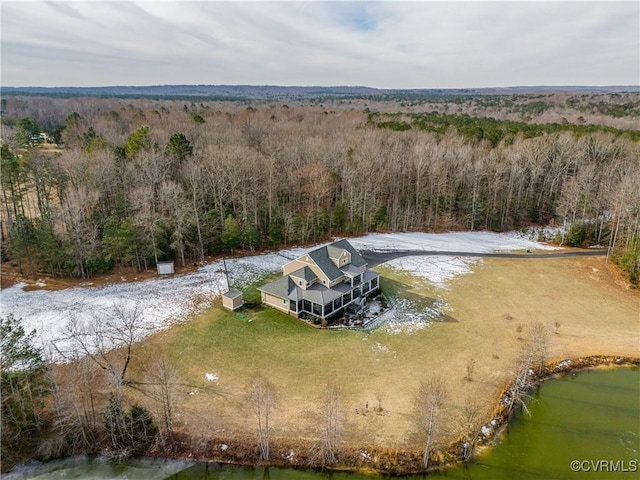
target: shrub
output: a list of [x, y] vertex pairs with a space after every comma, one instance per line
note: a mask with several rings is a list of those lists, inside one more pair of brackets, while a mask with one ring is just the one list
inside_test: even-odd
[[586, 229], [584, 224], [580, 223], [574, 223], [566, 233], [564, 243], [569, 246], [581, 246], [584, 242], [586, 238]]
[[640, 239], [637, 239], [628, 249], [621, 253], [614, 256], [614, 260], [619, 267], [626, 275], [633, 286], [638, 287], [640, 286]]

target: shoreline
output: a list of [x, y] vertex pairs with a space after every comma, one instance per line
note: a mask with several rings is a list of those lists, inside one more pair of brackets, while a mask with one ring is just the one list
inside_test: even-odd
[[[479, 440], [471, 457], [465, 460], [463, 455], [464, 449], [464, 440], [459, 438], [449, 443], [447, 447], [437, 453], [439, 458], [432, 458], [430, 462], [431, 466], [426, 470], [422, 466], [423, 451], [417, 450], [400, 450], [381, 447], [347, 447], [337, 453], [347, 453], [347, 458], [333, 466], [318, 464], [301, 464], [296, 462], [273, 459], [267, 462], [225, 460], [223, 455], [216, 458], [204, 458], [188, 457], [193, 460], [224, 465], [274, 467], [336, 472], [349, 472], [383, 476], [397, 476], [421, 474], [445, 470], [454, 466], [472, 462], [479, 454], [483, 454], [500, 443], [503, 435], [517, 409], [508, 412], [505, 400], [508, 396], [508, 391], [511, 384], [506, 384], [494, 405], [489, 421], [484, 422], [477, 433]], [[546, 381], [558, 379], [568, 374], [603, 368], [640, 368], [640, 357], [633, 357], [614, 355], [591, 355], [547, 362], [544, 371], [541, 375], [532, 375], [532, 388], [537, 388]], [[490, 435], [482, 435], [481, 430], [488, 425], [492, 426]], [[353, 455], [354, 451], [360, 455]]]
[[[398, 476], [420, 474], [442, 470], [472, 461], [479, 453], [483, 453], [498, 445], [516, 410], [507, 413], [505, 400], [510, 384], [507, 384], [502, 390], [494, 406], [490, 419], [482, 424], [479, 430], [488, 425], [492, 426], [492, 434], [484, 435], [478, 430], [478, 437], [482, 437], [475, 448], [474, 453], [467, 461], [463, 458], [464, 440], [456, 439], [438, 454], [439, 459], [431, 459], [431, 466], [426, 470], [421, 467], [423, 452], [418, 450], [400, 450], [381, 447], [346, 447], [337, 453], [347, 454], [343, 461], [331, 466], [318, 463], [307, 464], [281, 458], [264, 462], [247, 459], [226, 459], [223, 451], [213, 457], [175, 457], [191, 460], [224, 465], [245, 466], [257, 466], [339, 472], [350, 472], [371, 475], [383, 475]], [[591, 355], [548, 362], [542, 375], [534, 375], [532, 388], [536, 388], [546, 381], [557, 379], [565, 375], [600, 368], [640, 368], [640, 357], [633, 357], [610, 355]], [[293, 451], [284, 445], [280, 448], [272, 446], [272, 451], [277, 452], [283, 449]]]
[[[185, 434], [178, 434], [163, 452], [148, 452], [143, 457], [192, 461], [202, 463], [243, 467], [269, 467], [334, 472], [349, 472], [375, 476], [397, 476], [419, 474], [443, 470], [473, 461], [478, 455], [484, 454], [500, 443], [516, 409], [508, 411], [508, 397], [509, 383], [502, 390], [495, 403], [489, 419], [485, 421], [476, 433], [478, 440], [469, 459], [464, 457], [464, 439], [459, 437], [448, 444], [446, 448], [434, 453], [430, 466], [426, 471], [422, 466], [422, 450], [403, 450], [381, 447], [362, 446], [358, 447], [348, 446], [340, 448], [337, 454], [339, 461], [333, 465], [326, 465], [314, 451], [317, 442], [301, 441], [273, 441], [270, 448], [274, 457], [267, 462], [258, 460], [254, 439], [243, 435], [235, 438], [217, 438], [199, 439], [190, 437]], [[591, 355], [547, 362], [541, 375], [532, 374], [532, 388], [538, 388], [543, 382], [560, 378], [565, 375], [600, 368], [640, 368], [640, 357], [632, 357], [612, 355]], [[107, 451], [95, 452], [78, 452], [77, 455], [109, 456]], [[48, 458], [44, 463], [57, 458]]]
[[[544, 371], [540, 376], [533, 373], [531, 389], [536, 389], [544, 382], [561, 378], [565, 375], [603, 368], [640, 368], [640, 357], [632, 357], [612, 355], [590, 355], [570, 359], [566, 359], [548, 362], [545, 366]], [[491, 421], [483, 423], [481, 428], [490, 427], [492, 431], [489, 435], [484, 435], [477, 448], [481, 449], [482, 453], [498, 444], [501, 440], [502, 435], [508, 426], [515, 411], [507, 412], [508, 401], [505, 401], [509, 398], [508, 391], [511, 384], [507, 384], [502, 390], [493, 410]]]

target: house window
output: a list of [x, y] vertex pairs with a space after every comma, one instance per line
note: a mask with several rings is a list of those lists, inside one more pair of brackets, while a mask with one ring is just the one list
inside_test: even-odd
[[345, 305], [351, 301], [351, 292], [348, 292], [344, 294], [342, 298], [343, 300], [343, 305]]
[[326, 280], [323, 279], [322, 282], [323, 285], [326, 285]]
[[330, 302], [325, 305], [324, 306], [324, 314], [326, 315], [332, 312], [333, 310], [333, 302]]
[[299, 280], [298, 283], [299, 286], [302, 286], [302, 280]]
[[287, 304], [287, 299], [285, 298], [282, 299], [283, 304]]

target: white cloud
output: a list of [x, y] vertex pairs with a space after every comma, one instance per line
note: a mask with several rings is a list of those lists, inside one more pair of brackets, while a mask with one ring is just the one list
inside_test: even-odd
[[639, 84], [639, 4], [635, 2], [127, 2], [115, 1], [69, 2], [28, 2], [2, 1], [2, 85], [138, 85], [179, 83], [244, 84], [364, 85], [393, 88], [463, 87], [547, 84]]

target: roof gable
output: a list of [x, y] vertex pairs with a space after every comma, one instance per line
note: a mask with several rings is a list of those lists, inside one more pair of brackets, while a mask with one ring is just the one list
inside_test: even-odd
[[351, 263], [357, 267], [361, 267], [366, 265], [367, 263], [362, 257], [359, 253], [346, 239], [342, 239], [335, 242], [330, 245], [330, 246], [346, 250], [351, 254]]
[[316, 275], [311, 268], [307, 267], [303, 267], [289, 274], [290, 276], [302, 279], [307, 282], [311, 282], [317, 279]]
[[316, 264], [331, 281], [332, 281], [340, 277], [342, 273], [330, 258], [327, 250], [326, 245], [325, 247], [321, 247], [313, 251], [309, 252], [309, 256], [313, 259]]
[[366, 263], [359, 253], [354, 249], [348, 241], [343, 239], [326, 246], [320, 247], [308, 253], [309, 256], [325, 274], [332, 281], [342, 276], [343, 272], [338, 268], [331, 257], [340, 251], [345, 250], [351, 254], [351, 264], [357, 267], [361, 267], [366, 265]]
[[331, 245], [326, 246], [329, 258], [333, 260], [338, 260], [340, 257], [345, 251], [344, 249], [335, 247], [332, 243]]

